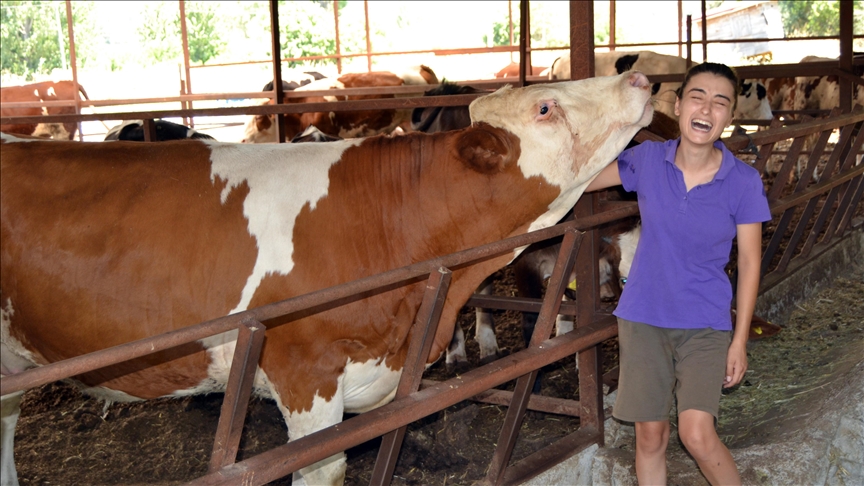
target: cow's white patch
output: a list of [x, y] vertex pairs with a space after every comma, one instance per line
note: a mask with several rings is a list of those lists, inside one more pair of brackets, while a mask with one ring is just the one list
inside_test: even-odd
[[619, 264], [619, 274], [621, 277], [626, 279], [629, 275], [630, 271], [641, 234], [641, 226], [637, 226], [629, 231], [624, 233], [619, 236], [619, 244], [621, 251], [621, 260]]
[[382, 360], [370, 360], [360, 363], [356, 363], [349, 360], [345, 368], [344, 379], [341, 384], [345, 411], [351, 413], [362, 413], [376, 408], [391, 401], [394, 397], [401, 375], [401, 369], [397, 371], [391, 369], [384, 364]]
[[24, 347], [24, 345], [10, 334], [11, 319], [14, 314], [14, 310], [11, 299], [7, 298], [5, 303], [0, 309], [0, 369], [3, 375], [14, 375], [37, 365], [39, 361], [35, 355]]
[[295, 219], [307, 203], [314, 210], [318, 200], [326, 196], [329, 184], [329, 169], [340, 160], [345, 150], [360, 143], [360, 140], [349, 141], [339, 141], [323, 144], [246, 145], [211, 142], [204, 142], [211, 146], [211, 180], [215, 182], [217, 178], [228, 182], [221, 195], [223, 203], [227, 200], [229, 193], [244, 182], [249, 185], [249, 193], [244, 202], [244, 215], [248, 221], [248, 231], [257, 241], [258, 255], [252, 274], [248, 276], [240, 301], [231, 313], [245, 310], [262, 279], [268, 274], [278, 274], [287, 275], [293, 268], [293, 235]]
[[14, 461], [14, 435], [15, 429], [20, 412], [20, 402], [24, 392], [20, 391], [3, 396], [0, 400], [0, 420], [2, 420], [2, 428], [0, 428], [0, 451], [2, 451], [2, 458], [0, 458], [0, 484], [4, 485], [18, 485], [17, 473]]

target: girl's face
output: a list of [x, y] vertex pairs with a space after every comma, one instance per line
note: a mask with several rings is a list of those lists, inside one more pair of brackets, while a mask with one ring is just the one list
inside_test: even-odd
[[686, 86], [680, 98], [675, 101], [675, 113], [679, 118], [679, 125], [682, 138], [697, 145], [712, 144], [719, 139], [723, 131], [731, 122], [733, 114], [733, 104], [735, 97], [734, 86], [727, 78], [707, 72], [698, 74], [692, 77]]

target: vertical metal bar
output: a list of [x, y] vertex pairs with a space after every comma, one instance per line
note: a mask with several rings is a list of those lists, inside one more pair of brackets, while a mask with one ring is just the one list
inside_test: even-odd
[[336, 59], [337, 69], [337, 73], [342, 74], [342, 60], [340, 40], [339, 25], [339, 9], [338, 0], [334, 0], [333, 3], [334, 15], [335, 37]]
[[[66, 0], [67, 30], [69, 41], [70, 64], [72, 73], [75, 105], [75, 115], [81, 114], [81, 102], [79, 90], [80, 90], [78, 79], [77, 67], [76, 50], [74, 38], [73, 16], [71, 0]], [[78, 128], [78, 135], [79, 141], [83, 141], [83, 127], [81, 121], [77, 122]]]
[[[508, 0], [508, 9], [509, 31], [509, 43], [508, 45], [512, 47], [514, 42], [514, 33], [512, 17], [512, 0]], [[511, 49], [510, 53], [510, 59], [511, 63], [514, 62], [513, 52]]]
[[[442, 267], [430, 274], [426, 287], [426, 291], [411, 332], [412, 336], [395, 398], [401, 398], [419, 390], [424, 369], [434, 340], [452, 277], [452, 271]], [[402, 427], [383, 436], [369, 485], [386, 486], [390, 484], [407, 427]]]
[[686, 34], [687, 42], [686, 40], [687, 50], [687, 64], [688, 69], [693, 64], [692, 57], [692, 16], [688, 14], [686, 18]]
[[836, 232], [836, 236], [841, 236], [843, 232], [845, 232], [851, 224], [851, 220], [864, 192], [864, 177], [857, 177], [858, 183], [858, 187], [854, 190], [854, 194], [848, 206], [841, 222]]
[[702, 41], [701, 39], [703, 53], [702, 58], [703, 63], [707, 61], [707, 21], [707, 11], [706, 0], [700, 0], [701, 8], [701, 15], [702, 23], [701, 27], [702, 31]]
[[609, 28], [610, 32], [609, 39], [609, 47], [610, 51], [614, 51], [616, 42], [616, 0], [610, 0]]
[[593, 2], [586, 2], [575, 0], [570, 0], [570, 30], [571, 80], [576, 80], [589, 78], [595, 76]]
[[775, 201], [780, 195], [782, 191], [788, 183], [790, 175], [797, 164], [799, 156], [808, 135], [803, 135], [794, 139], [788, 151], [784, 161], [774, 180], [774, 182], [767, 194], [769, 202]]
[[527, 73], [530, 72], [531, 61], [530, 50], [530, 21], [529, 17], [530, 9], [528, 0], [520, 0], [520, 56], [519, 79], [519, 86], [525, 86]]
[[[566, 231], [547, 289], [529, 346], [534, 347], [540, 346], [544, 340], [549, 339], [556, 317], [559, 312], [563, 293], [569, 282], [569, 276], [584, 234], [573, 229]], [[517, 381], [495, 452], [484, 480], [484, 484], [501, 484], [512, 453], [537, 374], [537, 369], [530, 373], [520, 377]]]
[[[853, 2], [847, 1], [839, 2], [840, 16], [839, 34], [840, 38], [839, 41], [840, 45], [839, 68], [848, 73], [852, 73], [853, 55], [853, 27], [854, 7]], [[853, 99], [853, 90], [855, 87], [852, 81], [843, 76], [840, 76], [839, 83], [839, 104], [843, 113], [847, 113], [851, 112]]]
[[[187, 24], [185, 8], [185, 0], [179, 0], [180, 19], [181, 32], [183, 51], [185, 74], [185, 92], [180, 94], [192, 94], [190, 62]], [[193, 104], [191, 100], [185, 103], [181, 103], [181, 107], [191, 109], [193, 108]], [[194, 128], [194, 117], [190, 116], [188, 122], [190, 126]]]
[[678, 12], [678, 57], [682, 57], [683, 39], [682, 23], [683, 21], [683, 0], [677, 0]]
[[243, 322], [239, 327], [237, 338], [226, 390], [222, 406], [209, 468], [209, 472], [214, 472], [235, 462], [253, 384], [265, 336], [266, 327], [260, 322], [251, 319]]
[[365, 25], [366, 43], [367, 70], [367, 72], [371, 72], [372, 68], [371, 51], [370, 24], [369, 26], [369, 13], [368, 0], [364, 0]]
[[[271, 21], [271, 37], [274, 87], [275, 95], [274, 103], [278, 105], [283, 103], [283, 97], [284, 91], [282, 86], [281, 51], [278, 10], [278, 4], [277, 0], [270, 0], [269, 4]], [[286, 136], [286, 118], [282, 115], [277, 115], [276, 118], [277, 137], [278, 143], [284, 143]]]
[[153, 142], [157, 141], [155, 123], [153, 119], [144, 119], [143, 122], [144, 142]]
[[[772, 154], [775, 143], [771, 142], [772, 143], [765, 144], [761, 146], [755, 162], [754, 166], [760, 174], [764, 172], [766, 165]], [[777, 118], [775, 116], [770, 123], [769, 128], [777, 128], [782, 126], [782, 122]], [[689, 59], [688, 64], [689, 66]]]

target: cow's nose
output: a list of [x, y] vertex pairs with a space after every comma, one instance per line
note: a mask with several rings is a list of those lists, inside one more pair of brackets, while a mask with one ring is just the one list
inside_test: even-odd
[[634, 71], [629, 77], [629, 82], [631, 86], [639, 88], [646, 88], [649, 86], [649, 82], [646, 76], [642, 72]]

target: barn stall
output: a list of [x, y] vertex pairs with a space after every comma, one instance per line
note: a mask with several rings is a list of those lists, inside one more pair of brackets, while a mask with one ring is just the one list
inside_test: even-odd
[[[560, 277], [564, 270], [562, 265], [571, 264], [574, 257], [585, 275], [580, 274], [578, 280], [595, 282], [593, 266], [589, 264], [598, 243], [595, 235], [591, 231], [577, 244], [578, 237], [573, 228], [586, 230], [621, 217], [635, 214], [635, 205], [604, 200], [592, 195], [592, 199], [583, 198], [579, 225], [565, 225], [546, 232], [533, 235], [529, 238], [481, 249], [470, 255], [447, 259], [447, 265], [460, 265], [493, 252], [503, 252], [526, 243], [569, 232], [573, 249], [589, 248], [584, 252], [570, 251], [566, 256], [571, 260], [559, 262], [559, 279], [550, 282], [550, 288], [559, 292], [549, 292], [543, 303], [509, 303], [502, 299], [477, 297], [470, 303], [492, 308], [497, 305], [513, 310], [542, 310], [547, 327], [545, 335], [549, 335], [551, 323], [559, 305], [568, 313], [576, 315], [579, 322], [584, 323], [574, 336], [561, 336], [560, 341], [548, 342], [545, 346], [554, 345], [556, 350], [553, 355], [549, 350], [543, 353], [530, 349], [538, 344], [510, 355], [507, 363], [494, 364], [449, 379], [458, 381], [432, 384], [417, 395], [406, 395], [383, 408], [351, 419], [360, 423], [352, 426], [349, 435], [334, 438], [335, 444], [318, 448], [309, 447], [309, 442], [298, 441], [266, 454], [266, 457], [244, 459], [243, 467], [261, 465], [268, 469], [270, 476], [258, 476], [262, 478], [273, 478], [309, 463], [334, 451], [353, 445], [358, 445], [392, 430], [392, 426], [414, 423], [439, 412], [437, 411], [476, 395], [486, 389], [506, 383], [527, 372], [559, 362], [576, 351], [591, 347], [594, 352], [580, 352], [579, 383], [587, 385], [593, 381], [593, 387], [584, 388], [578, 393], [578, 397], [598, 397], [588, 402], [569, 399], [569, 403], [552, 401], [553, 405], [536, 405], [535, 409], [548, 411], [552, 409], [565, 410], [571, 415], [582, 415], [581, 420], [572, 422], [579, 428], [549, 449], [528, 456], [525, 451], [519, 451], [525, 459], [509, 469], [502, 467], [509, 462], [508, 457], [512, 448], [524, 417], [524, 409], [533, 409], [526, 392], [530, 378], [523, 378], [515, 387], [515, 393], [504, 396], [510, 405], [505, 417], [498, 449], [492, 455], [493, 466], [488, 475], [498, 474], [497, 478], [490, 478], [490, 482], [513, 484], [539, 473], [541, 469], [572, 454], [579, 449], [602, 440], [603, 408], [600, 401], [602, 390], [600, 376], [602, 370], [611, 372], [606, 381], [614, 386], [614, 372], [612, 368], [604, 370], [597, 355], [597, 345], [615, 335], [614, 325], [608, 318], [609, 307], [598, 302], [594, 286], [582, 286], [577, 304], [570, 306], [558, 304], [566, 283]], [[833, 113], [828, 119], [794, 124], [786, 127], [777, 127], [751, 135], [739, 135], [728, 138], [726, 143], [745, 160], [753, 160], [755, 166], [764, 172], [773, 158], [782, 161], [774, 174], [765, 174], [767, 184], [776, 226], [765, 228], [770, 235], [765, 243], [765, 256], [763, 260], [764, 279], [761, 289], [763, 293], [778, 285], [788, 273], [827, 251], [840, 241], [860, 231], [861, 165], [856, 165], [855, 155], [860, 151], [861, 139], [857, 132], [862, 120], [861, 115]], [[45, 383], [101, 366], [118, 359], [126, 359], [128, 349], [142, 350], [157, 340], [130, 346], [126, 349], [104, 354], [61, 366], [45, 367], [30, 376], [41, 376], [30, 384]], [[245, 109], [245, 114], [284, 113], [314, 109], [345, 110], [413, 106], [434, 105], [437, 101], [410, 99], [365, 102], [344, 102], [341, 107], [323, 106], [260, 107], [255, 110]], [[333, 289], [332, 294], [326, 296], [311, 296], [307, 301], [287, 302], [280, 312], [295, 311], [305, 305], [320, 305], [330, 298], [345, 297], [354, 292], [373, 288], [356, 285], [342, 289]], [[123, 114], [139, 118], [215, 114], [232, 114], [243, 109], [228, 109], [218, 112], [202, 110], [137, 113]], [[815, 148], [811, 148], [806, 168], [796, 180], [793, 176], [807, 136], [812, 134], [819, 136]], [[740, 70], [742, 74], [747, 73], [747, 77], [761, 75], [791, 75], [802, 71], [794, 67], [773, 66], [769, 69], [752, 68]], [[239, 318], [229, 323], [220, 321], [217, 325], [204, 326], [182, 338], [193, 341], [210, 332], [220, 332], [241, 324]], [[423, 268], [404, 269], [399, 278], [417, 278], [423, 275], [435, 276], [435, 268], [440, 262], [427, 262]], [[233, 450], [226, 452], [223, 448], [219, 452], [222, 461], [211, 460], [229, 466], [224, 475], [231, 476]], [[235, 431], [232, 441], [239, 440], [237, 423], [222, 426], [220, 421], [219, 434], [228, 434], [227, 430]], [[396, 455], [392, 452], [388, 455], [382, 454], [383, 471], [392, 470], [393, 464], [390, 460]], [[578, 20], [585, 12], [585, 6], [571, 5], [571, 16]], [[4, 379], [3, 390], [4, 395], [16, 386], [25, 387], [14, 380]], [[573, 79], [580, 77], [579, 71], [589, 70], [590, 62], [583, 65], [573, 63]], [[414, 407], [410, 414], [406, 412], [418, 397], [428, 401], [428, 408]], [[254, 358], [255, 334], [254, 325], [249, 328], [250, 355]], [[413, 381], [407, 388], [419, 388], [420, 372], [412, 376], [405, 372], [406, 377]], [[809, 67], [807, 73], [836, 68], [824, 64]], [[584, 32], [585, 23], [572, 22], [571, 30]], [[812, 169], [822, 166], [818, 181], [811, 180]], [[232, 414], [235, 418], [241, 414], [242, 404], [235, 402]], [[376, 469], [376, 481], [390, 481], [385, 476], [381, 469]], [[444, 104], [448, 103], [457, 104], [466, 103], [466, 99], [442, 100]], [[65, 121], [69, 118], [46, 117], [44, 121]], [[459, 393], [446, 391], [458, 382]], [[574, 49], [570, 53], [573, 59], [580, 59], [578, 50]], [[394, 411], [401, 416], [397, 424], [392, 421]], [[820, 158], [821, 152], [829, 145], [833, 149]], [[384, 278], [374, 284], [386, 284], [394, 282]], [[238, 390], [234, 396], [243, 396], [242, 386], [238, 384]], [[527, 54], [529, 47], [524, 41], [521, 49]], [[839, 130], [839, 137], [832, 139], [832, 134], [835, 129]], [[159, 345], [166, 346], [180, 344], [174, 341]], [[272, 467], [271, 461], [278, 462], [281, 467]], [[527, 24], [528, 16], [523, 14], [522, 19]], [[610, 348], [607, 354], [614, 354], [614, 348]], [[95, 115], [81, 115], [80, 119]], [[429, 315], [435, 315], [433, 306]], [[394, 445], [399, 439], [390, 439]], [[649, 133], [641, 137], [652, 137]], [[236, 444], [227, 449], [237, 448]], [[474, 413], [467, 407], [468, 413]], [[536, 442], [548, 442], [544, 439]]]

